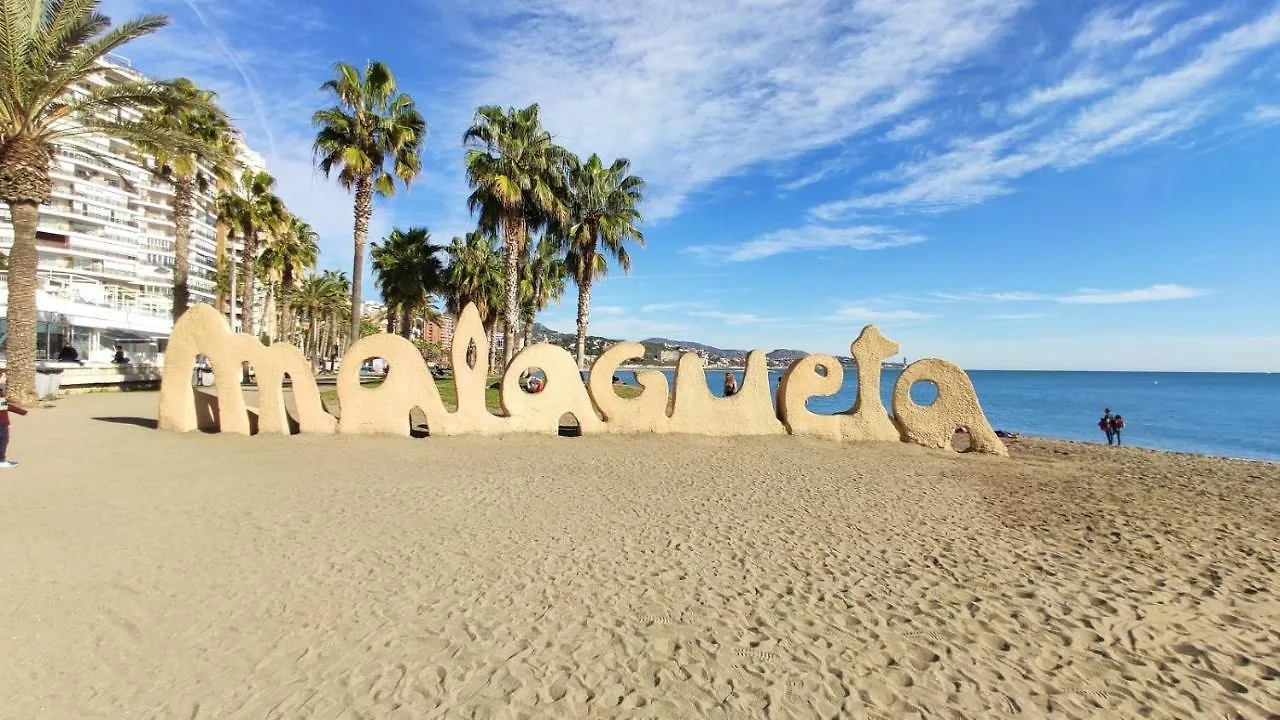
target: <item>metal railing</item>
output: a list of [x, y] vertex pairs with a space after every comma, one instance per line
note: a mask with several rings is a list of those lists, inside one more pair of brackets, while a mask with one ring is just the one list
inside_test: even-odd
[[[47, 294], [56, 298], [94, 307], [162, 319], [170, 317], [172, 299], [166, 296], [139, 292], [131, 288], [103, 283], [99, 280], [72, 272], [52, 270], [39, 270], [36, 275], [41, 281], [41, 289]], [[0, 269], [0, 291], [7, 293], [8, 272]]]

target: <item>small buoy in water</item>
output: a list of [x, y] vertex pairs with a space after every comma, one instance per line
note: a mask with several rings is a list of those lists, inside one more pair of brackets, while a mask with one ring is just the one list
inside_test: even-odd
[[1153, 381], [1153, 384], [1157, 385], [1159, 384], [1158, 381]]

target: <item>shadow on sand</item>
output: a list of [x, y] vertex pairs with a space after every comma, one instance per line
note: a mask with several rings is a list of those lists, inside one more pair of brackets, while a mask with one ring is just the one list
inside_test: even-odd
[[131, 425], [148, 429], [157, 429], [158, 423], [156, 419], [135, 417], [96, 417], [92, 420], [103, 422], [126, 425]]

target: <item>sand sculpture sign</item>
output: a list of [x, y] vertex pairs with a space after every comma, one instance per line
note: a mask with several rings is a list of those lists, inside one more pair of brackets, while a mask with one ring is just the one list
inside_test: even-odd
[[[714, 436], [799, 435], [838, 441], [906, 442], [950, 450], [956, 426], [968, 427], [972, 451], [1007, 456], [1007, 450], [986, 420], [969, 377], [956, 364], [930, 358], [910, 364], [897, 379], [892, 396], [892, 417], [881, 402], [881, 362], [897, 354], [900, 346], [868, 325], [850, 347], [857, 366], [857, 400], [848, 413], [817, 415], [805, 406], [809, 397], [834, 394], [843, 386], [843, 367], [832, 355], [810, 355], [793, 362], [780, 381], [776, 407], [771, 396], [765, 353], [750, 352], [740, 392], [725, 399], [711, 394], [700, 359], [690, 352], [679, 358], [672, 388], [661, 371], [642, 370], [635, 373], [643, 391], [637, 398], [624, 399], [615, 392], [611, 381], [620, 364], [645, 357], [641, 344], [625, 342], [610, 346], [595, 362], [584, 385], [570, 352], [549, 344], [530, 345], [519, 352], [500, 381], [501, 416], [487, 410], [485, 400], [488, 340], [475, 307], [468, 306], [458, 320], [451, 351], [458, 408], [448, 411], [418, 349], [401, 336], [382, 334], [362, 338], [344, 354], [337, 379], [340, 419], [328, 414], [323, 405], [311, 365], [297, 348], [283, 343], [267, 347], [251, 336], [232, 333], [220, 314], [208, 304], [192, 307], [176, 324], [168, 344], [159, 405], [159, 428], [181, 432], [203, 429], [251, 435], [251, 413], [262, 433], [410, 434], [409, 415], [416, 408], [425, 415], [429, 435], [557, 433], [561, 416], [572, 412], [584, 435], [607, 433], [683, 433]], [[192, 388], [190, 368], [199, 354], [207, 356], [214, 369], [216, 397]], [[378, 388], [361, 387], [359, 369], [369, 358], [384, 358], [390, 370]], [[247, 407], [240, 384], [240, 368], [245, 361], [255, 368], [259, 407]], [[919, 406], [909, 397], [912, 384], [925, 380], [937, 386], [938, 398], [929, 406]], [[519, 383], [526, 369], [541, 369], [547, 378], [543, 391], [529, 394]], [[287, 415], [283, 380], [290, 378], [297, 418]]]

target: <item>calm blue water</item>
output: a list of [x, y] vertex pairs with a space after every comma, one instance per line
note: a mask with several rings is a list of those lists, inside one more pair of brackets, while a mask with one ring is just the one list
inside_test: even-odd
[[[1280, 461], [1280, 374], [994, 371], [969, 372], [987, 416], [994, 428], [1046, 438], [1097, 441], [1104, 438], [1096, 423], [1106, 406], [1125, 417], [1124, 442], [1132, 446], [1233, 457]], [[836, 413], [851, 409], [856, 391], [856, 375], [846, 370], [844, 387], [836, 395], [812, 398], [808, 405], [813, 412]], [[888, 408], [892, 387], [901, 371], [884, 370], [881, 393]], [[931, 385], [919, 383], [911, 391], [918, 404], [931, 402], [934, 391]], [[707, 371], [708, 385], [714, 394], [721, 395], [724, 371]], [[771, 386], [775, 393], [781, 372], [770, 372]], [[635, 383], [634, 373], [620, 372], [623, 381]], [[743, 373], [735, 372], [741, 385]]]

